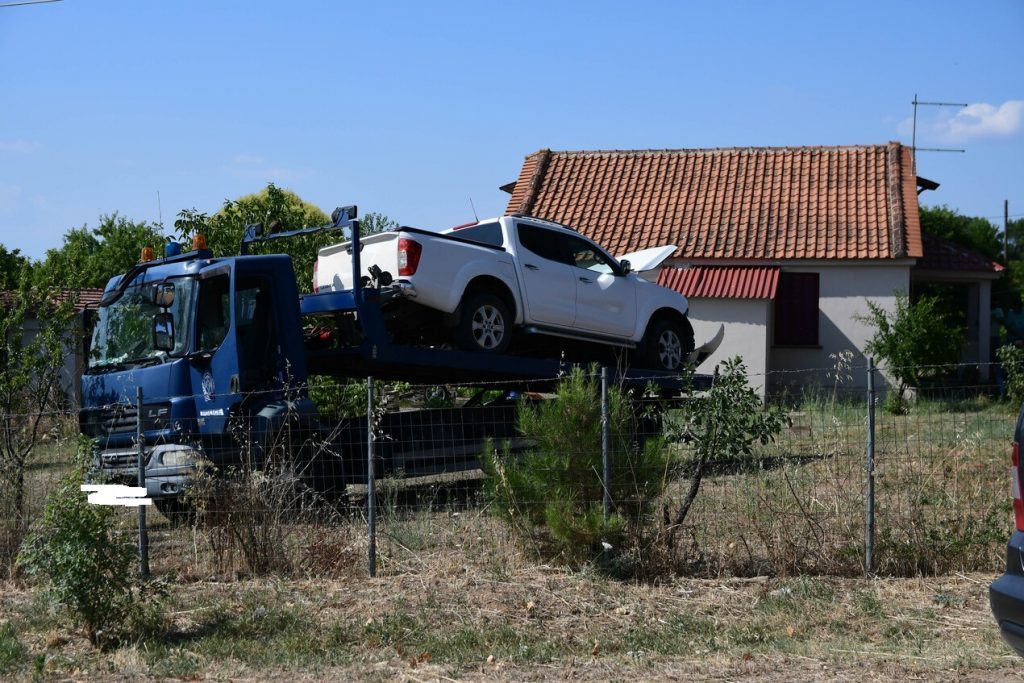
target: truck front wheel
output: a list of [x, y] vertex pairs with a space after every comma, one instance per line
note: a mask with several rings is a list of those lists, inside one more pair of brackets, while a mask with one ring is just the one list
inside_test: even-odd
[[497, 354], [504, 353], [510, 345], [512, 320], [508, 307], [500, 297], [492, 294], [482, 293], [468, 296], [462, 304], [460, 317], [456, 330], [456, 341], [459, 347], [465, 350]]

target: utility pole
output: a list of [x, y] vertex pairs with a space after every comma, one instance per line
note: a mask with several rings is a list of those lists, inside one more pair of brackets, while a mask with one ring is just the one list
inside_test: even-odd
[[1008, 265], [1008, 220], [1009, 216], [1008, 205], [1008, 199], [1004, 199], [1004, 223], [1003, 246], [1003, 257], [1004, 265]]

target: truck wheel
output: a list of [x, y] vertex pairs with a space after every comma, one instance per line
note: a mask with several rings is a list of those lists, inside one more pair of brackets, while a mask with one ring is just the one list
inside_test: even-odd
[[694, 350], [694, 335], [692, 327], [687, 319], [678, 320], [669, 318], [665, 318], [655, 322], [649, 326], [644, 339], [644, 348], [643, 359], [646, 367], [656, 370], [676, 372], [683, 368], [689, 355]]
[[481, 293], [469, 296], [461, 306], [461, 313], [456, 331], [456, 341], [461, 349], [496, 354], [504, 353], [508, 348], [511, 338], [511, 317], [508, 307], [502, 299], [492, 294]]

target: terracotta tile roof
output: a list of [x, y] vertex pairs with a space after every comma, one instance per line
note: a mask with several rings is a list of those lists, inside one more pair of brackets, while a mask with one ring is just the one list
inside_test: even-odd
[[940, 237], [932, 235], [923, 235], [923, 257], [915, 265], [915, 270], [948, 270], [999, 273], [1004, 271], [1005, 267], [1001, 264], [976, 251]]
[[658, 284], [675, 290], [690, 298], [768, 299], [774, 299], [777, 292], [779, 268], [771, 267], [739, 267], [698, 266], [682, 269], [664, 267], [659, 274]]
[[[81, 312], [87, 309], [95, 309], [103, 294], [103, 290], [94, 288], [80, 289], [76, 292], [68, 291], [62, 291], [56, 294], [53, 298], [53, 302], [56, 304], [62, 303], [70, 299], [73, 295], [77, 295], [77, 301], [74, 307], [75, 312]], [[14, 304], [18, 297], [18, 293], [14, 291], [0, 291], [0, 305], [9, 306]]]
[[613, 151], [541, 151], [526, 157], [508, 203], [507, 213], [523, 213], [568, 224], [602, 244], [615, 254], [671, 243], [679, 245], [676, 258], [781, 259], [885, 259], [922, 256], [915, 173], [909, 148], [893, 142], [875, 146]]

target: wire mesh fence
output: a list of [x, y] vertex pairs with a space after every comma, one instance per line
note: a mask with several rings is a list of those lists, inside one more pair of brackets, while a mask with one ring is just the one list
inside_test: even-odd
[[[573, 382], [560, 378], [526, 387], [496, 384], [473, 387], [335, 381], [252, 396], [231, 410], [209, 395], [173, 400], [194, 405], [188, 418], [166, 397], [133, 397], [89, 412], [46, 414], [46, 424], [25, 465], [20, 513], [5, 515], [3, 551], [10, 560], [26, 530], [40, 519], [47, 497], [76, 460], [92, 459], [96, 481], [136, 485], [141, 431], [148, 493], [156, 505], [145, 510], [152, 573], [193, 575], [275, 573], [337, 576], [408, 571], [428, 560], [456, 569], [462, 563], [481, 563], [500, 576], [516, 555], [577, 565], [597, 563], [613, 571], [640, 574], [860, 573], [867, 569], [891, 575], [999, 568], [1012, 522], [1007, 473], [1017, 406], [993, 396], [989, 386], [951, 386], [908, 402], [905, 412], [886, 412], [886, 392], [846, 388], [843, 378], [767, 403], [785, 417], [765, 442], [736, 438], [762, 410], [724, 404], [704, 422], [695, 419], [716, 389], [673, 394], [642, 383], [627, 388], [603, 382], [597, 369]], [[137, 533], [135, 509], [117, 515], [125, 533]], [[11, 472], [4, 470], [4, 505], [13, 506]], [[24, 416], [3, 416], [9, 431]], [[748, 381], [771, 387], [772, 377]]]

